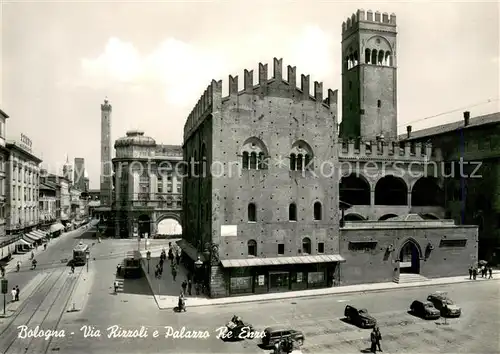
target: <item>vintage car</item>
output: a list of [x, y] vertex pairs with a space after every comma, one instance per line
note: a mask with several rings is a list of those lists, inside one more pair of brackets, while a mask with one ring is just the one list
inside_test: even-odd
[[290, 339], [299, 346], [303, 345], [305, 338], [303, 332], [286, 327], [269, 327], [264, 330], [264, 336], [262, 339], [262, 347], [267, 348], [274, 347], [276, 344], [281, 342], [286, 339]]
[[233, 318], [226, 325], [228, 335], [228, 339], [237, 340], [252, 339], [251, 334], [255, 331], [251, 324], [245, 323], [241, 320], [241, 318], [237, 316], [233, 316]]
[[349, 322], [359, 326], [363, 328], [370, 328], [375, 327], [377, 321], [374, 317], [370, 315], [366, 309], [358, 309], [352, 306], [348, 305], [345, 308], [344, 315]]
[[415, 315], [422, 318], [427, 319], [436, 319], [440, 317], [440, 311], [435, 308], [433, 304], [429, 301], [424, 301], [414, 300], [410, 307], [410, 311]]
[[455, 304], [448, 296], [446, 292], [434, 292], [427, 297], [428, 301], [432, 302], [435, 308], [439, 310], [442, 316], [451, 317], [457, 317], [461, 316], [461, 308]]

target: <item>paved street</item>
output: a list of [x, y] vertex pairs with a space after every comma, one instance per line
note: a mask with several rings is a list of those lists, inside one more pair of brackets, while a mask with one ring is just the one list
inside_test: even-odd
[[[306, 338], [303, 353], [363, 353], [369, 346], [369, 330], [363, 330], [342, 321], [344, 308], [347, 303], [367, 308], [378, 320], [383, 336], [382, 345], [385, 353], [497, 353], [499, 344], [497, 332], [500, 325], [499, 284], [498, 280], [408, 289], [388, 292], [342, 295], [288, 300], [206, 307], [188, 308], [187, 313], [175, 313], [170, 310], [159, 311], [144, 279], [123, 281], [118, 295], [113, 294], [112, 285], [115, 278], [114, 268], [118, 262], [116, 258], [103, 258], [90, 264], [97, 268], [99, 280], [93, 283], [89, 299], [83, 311], [64, 315], [58, 328], [66, 330], [66, 338], [55, 338], [50, 345], [50, 350], [71, 353], [89, 352], [96, 353], [118, 352], [123, 353], [246, 353], [265, 352], [257, 346], [258, 340], [229, 343], [216, 338], [214, 329], [223, 325], [236, 313], [259, 329], [269, 326], [285, 325], [304, 331]], [[457, 319], [430, 321], [421, 320], [407, 313], [410, 303], [415, 299], [425, 299], [428, 293], [443, 289], [463, 308], [463, 316]], [[210, 337], [206, 339], [182, 339], [164, 338], [165, 326], [170, 326], [179, 331], [183, 326], [192, 331], [209, 331]], [[144, 326], [148, 333], [147, 338], [107, 338], [106, 328], [117, 325], [126, 330], [139, 329]], [[107, 240], [98, 246], [103, 255], [112, 250], [116, 253], [126, 252], [127, 248], [133, 247], [133, 243]], [[101, 331], [101, 338], [93, 331], [94, 337], [85, 339], [81, 330], [84, 325]], [[162, 334], [157, 339], [152, 336], [156, 329]]]

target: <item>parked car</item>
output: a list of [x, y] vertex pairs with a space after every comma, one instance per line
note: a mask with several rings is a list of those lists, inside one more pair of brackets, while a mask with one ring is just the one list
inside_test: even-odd
[[243, 322], [243, 321], [240, 317], [235, 315], [226, 325], [227, 330], [230, 334], [230, 338], [234, 340], [243, 339], [252, 339], [251, 334], [255, 331], [251, 324]]
[[440, 317], [440, 311], [434, 307], [434, 305], [429, 301], [424, 301], [414, 300], [410, 307], [411, 312], [415, 315], [425, 319], [436, 319]]
[[427, 298], [428, 301], [432, 302], [435, 308], [439, 310], [442, 316], [453, 317], [457, 317], [461, 316], [461, 308], [452, 301], [448, 296], [446, 292], [437, 292], [430, 294]]
[[303, 345], [305, 338], [304, 334], [300, 331], [285, 327], [269, 327], [264, 330], [264, 338], [262, 338], [262, 346], [266, 348], [274, 347], [273, 346], [281, 341], [286, 338], [290, 338], [299, 345]]
[[375, 327], [376, 323], [376, 319], [368, 313], [367, 309], [358, 309], [352, 306], [348, 305], [345, 308], [344, 315], [349, 322], [357, 325], [363, 328], [370, 328]]

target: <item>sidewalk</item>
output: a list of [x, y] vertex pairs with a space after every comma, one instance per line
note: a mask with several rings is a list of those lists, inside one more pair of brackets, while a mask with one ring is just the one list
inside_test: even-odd
[[[208, 306], [251, 302], [268, 301], [284, 299], [353, 293], [376, 292], [396, 290], [407, 288], [411, 288], [471, 282], [475, 282], [469, 279], [468, 275], [463, 276], [436, 278], [418, 282], [398, 284], [393, 282], [353, 285], [310, 290], [284, 292], [282, 293], [271, 293], [213, 299], [202, 296], [187, 296], [186, 306], [191, 307]], [[177, 306], [178, 297], [180, 292], [182, 281], [187, 278], [186, 272], [181, 265], [176, 281], [174, 282], [170, 273], [168, 261], [163, 274], [162, 279], [155, 279], [154, 274], [155, 265], [158, 263], [159, 251], [158, 256], [150, 260], [150, 274], [147, 274], [147, 261], [143, 259], [143, 269], [155, 298], [159, 309], [171, 309]], [[500, 270], [493, 270], [493, 279], [489, 281], [500, 280]], [[489, 279], [478, 277], [476, 281], [487, 281]]]

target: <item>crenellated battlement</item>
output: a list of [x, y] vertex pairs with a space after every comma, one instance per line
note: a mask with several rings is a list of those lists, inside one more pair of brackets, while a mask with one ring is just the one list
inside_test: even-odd
[[383, 24], [392, 25], [396, 26], [396, 15], [393, 13], [389, 15], [389, 14], [385, 12], [381, 14], [380, 12], [376, 11], [369, 10], [365, 12], [363, 9], [360, 9], [355, 13], [350, 16], [352, 17], [348, 17], [347, 20], [342, 23], [342, 32], [350, 31], [349, 30], [356, 27], [359, 22], [369, 22]]
[[315, 81], [313, 96], [311, 93], [310, 76], [302, 74], [300, 80], [300, 87], [297, 87], [297, 71], [296, 67], [288, 66], [286, 81], [283, 77], [283, 59], [274, 58], [273, 63], [273, 75], [270, 79], [268, 76], [268, 64], [259, 63], [258, 76], [258, 83], [253, 83], [254, 71], [246, 69], [244, 71], [243, 89], [240, 91], [238, 76], [229, 75], [229, 95], [226, 99], [234, 95], [238, 95], [246, 93], [250, 94], [255, 93], [265, 96], [271, 94], [275, 87], [277, 91], [283, 91], [284, 87], [276, 84], [284, 83], [288, 90], [293, 92], [291, 96], [295, 99], [311, 100], [320, 102], [327, 107], [336, 109], [337, 101], [337, 90], [327, 90], [327, 98], [324, 98], [323, 87], [323, 83]]
[[369, 160], [384, 159], [411, 160], [415, 161], [424, 160], [442, 161], [441, 150], [435, 147], [429, 142], [423, 144], [419, 142], [401, 141], [384, 141], [380, 140], [376, 141], [365, 140], [339, 139], [338, 143], [339, 159], [357, 159], [361, 160], [365, 159]]

